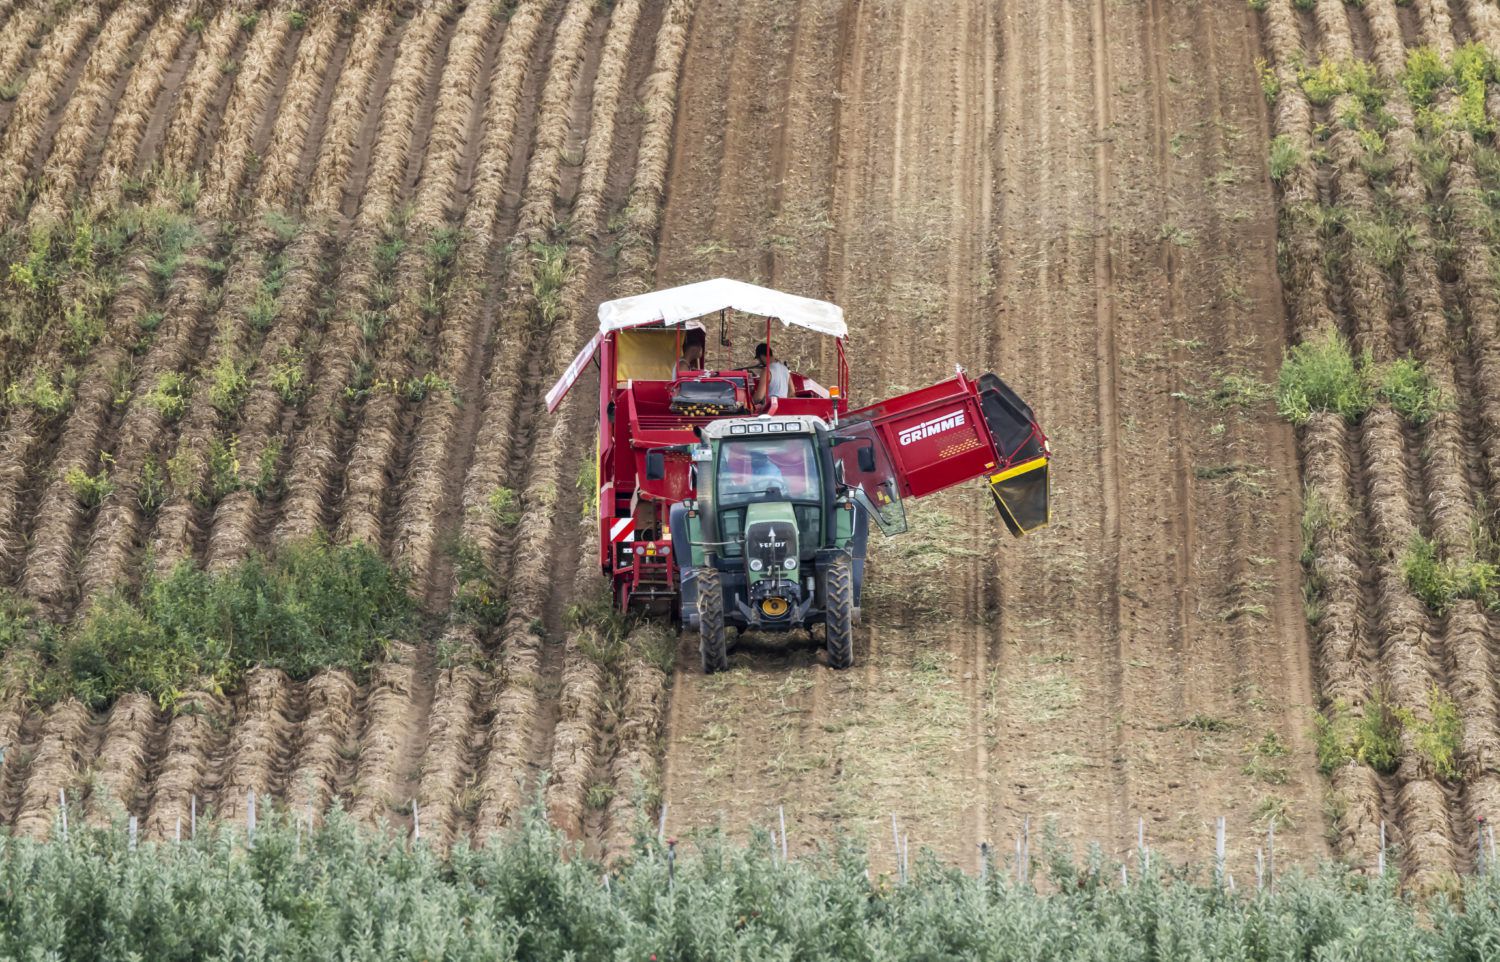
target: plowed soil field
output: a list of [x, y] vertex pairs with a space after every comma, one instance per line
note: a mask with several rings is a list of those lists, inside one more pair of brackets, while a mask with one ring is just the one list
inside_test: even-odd
[[[1423, 881], [1467, 867], [1465, 826], [1495, 799], [1494, 617], [1474, 599], [1435, 615], [1403, 582], [1398, 554], [1418, 532], [1456, 554], [1500, 497], [1491, 449], [1496, 308], [1482, 143], [1454, 132], [1441, 171], [1414, 157], [1409, 51], [1500, 41], [1500, 21], [1485, 3], [1189, 0], [1016, 3], [1005, 0], [510, 0], [498, 3], [0, 3], [0, 223], [12, 251], [0, 429], [0, 580], [59, 625], [187, 558], [215, 571], [311, 532], [371, 544], [411, 572], [428, 618], [421, 643], [399, 646], [365, 678], [330, 670], [303, 680], [260, 668], [231, 690], [188, 692], [169, 712], [141, 694], [96, 711], [70, 699], [44, 707], [14, 684], [0, 697], [0, 825], [42, 835], [53, 827], [61, 792], [92, 819], [137, 814], [147, 837], [168, 838], [203, 811], [242, 819], [252, 794], [316, 813], [335, 803], [441, 843], [501, 830], [539, 789], [558, 824], [607, 854], [665, 813], [668, 834], [780, 827], [798, 852], [851, 833], [889, 862], [892, 830], [970, 868], [985, 840], [1007, 852], [1024, 823], [1122, 855], [1145, 839], [1177, 859], [1212, 855], [1215, 817], [1227, 818], [1230, 870], [1246, 877], [1272, 823], [1280, 857], [1372, 859], [1381, 822]], [[1056, 451], [1053, 526], [1013, 542], [977, 487], [951, 491], [915, 507], [910, 535], [874, 545], [854, 670], [830, 672], [808, 637], [747, 638], [724, 675], [701, 676], [693, 639], [644, 625], [616, 638], [577, 614], [602, 591], [581, 471], [593, 452], [593, 406], [577, 398], [549, 418], [540, 397], [591, 331], [600, 300], [721, 275], [837, 302], [847, 311], [856, 404], [968, 371], [996, 370], [1033, 404]], [[1414, 354], [1457, 401], [1419, 431], [1380, 404], [1356, 424], [1322, 413], [1294, 432], [1266, 400], [1286, 347], [1332, 324], [1377, 359]], [[1459, 772], [1435, 773], [1412, 744], [1389, 773], [1355, 761], [1320, 775], [1314, 720], [1334, 704], [1365, 705], [1376, 683], [1396, 705], [1430, 721], [1432, 687], [1455, 694], [1465, 725]], [[1391, 117], [1372, 169], [1335, 133], [1344, 100], [1304, 93], [1319, 63], [1368, 63]], [[102, 281], [74, 270], [51, 289], [26, 272], [28, 251], [123, 218], [137, 225]], [[1402, 226], [1402, 270], [1371, 256], [1336, 207]], [[1303, 475], [1339, 524], [1303, 531]], [[827, 347], [791, 336], [781, 354], [810, 370], [828, 362]], [[1493, 76], [1477, 110], [1500, 114]], [[495, 601], [503, 618], [458, 617]]]

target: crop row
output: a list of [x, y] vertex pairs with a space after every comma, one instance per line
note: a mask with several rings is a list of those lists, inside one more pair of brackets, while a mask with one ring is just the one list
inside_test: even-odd
[[[1320, 685], [1328, 718], [1323, 743], [1345, 850], [1368, 859], [1383, 806], [1398, 813], [1408, 870], [1419, 884], [1432, 884], [1464, 861], [1456, 847], [1470, 823], [1497, 802], [1491, 763], [1497, 717], [1488, 684], [1491, 617], [1473, 598], [1436, 608], [1413, 585], [1414, 546], [1431, 543], [1435, 556], [1456, 561], [1481, 549], [1490, 520], [1482, 510], [1496, 479], [1491, 471], [1473, 471], [1472, 442], [1495, 413], [1476, 385], [1492, 374], [1493, 338], [1473, 320], [1491, 308], [1449, 279], [1488, 261], [1488, 245], [1472, 204], [1458, 219], [1440, 216], [1443, 202], [1474, 188], [1461, 101], [1464, 58], [1492, 65], [1484, 48], [1457, 46], [1445, 3], [1426, 4], [1419, 12], [1417, 37], [1406, 38], [1392, 0], [1372, 0], [1357, 10], [1321, 0], [1305, 15], [1289, 3], [1267, 3], [1262, 16], [1270, 62], [1263, 79], [1274, 108], [1273, 176], [1280, 184], [1287, 298], [1299, 340], [1307, 344], [1340, 330], [1367, 366], [1409, 357], [1430, 396], [1445, 399], [1416, 415], [1385, 401], [1353, 419], [1319, 414], [1302, 427], [1308, 569], [1316, 601]], [[1359, 59], [1348, 18], [1363, 18], [1368, 59]], [[1481, 35], [1490, 19], [1471, 3], [1463, 21]], [[1349, 725], [1371, 734], [1356, 745], [1335, 745]], [[1320, 48], [1303, 50], [1303, 17], [1309, 17]], [[1451, 82], [1434, 84], [1426, 79], [1433, 62]], [[1468, 340], [1477, 360], [1454, 346]]]

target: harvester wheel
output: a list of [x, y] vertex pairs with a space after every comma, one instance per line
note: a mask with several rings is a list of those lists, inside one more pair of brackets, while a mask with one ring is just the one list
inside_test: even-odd
[[840, 555], [827, 568], [824, 576], [826, 605], [825, 624], [825, 635], [829, 666], [835, 669], [847, 669], [853, 665], [854, 583], [852, 561], [848, 555]]
[[700, 652], [704, 673], [710, 674], [727, 669], [726, 633], [723, 610], [723, 594], [717, 569], [705, 567], [698, 572], [698, 603], [700, 638]]

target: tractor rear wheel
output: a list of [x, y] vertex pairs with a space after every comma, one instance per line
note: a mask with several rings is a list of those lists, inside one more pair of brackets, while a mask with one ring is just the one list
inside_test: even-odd
[[698, 571], [698, 605], [700, 640], [700, 653], [704, 673], [710, 674], [727, 669], [726, 633], [723, 610], [723, 594], [717, 569], [705, 567]]
[[826, 613], [825, 611], [825, 636], [829, 667], [836, 669], [847, 669], [853, 665], [854, 582], [852, 561], [848, 554], [838, 556], [824, 572]]

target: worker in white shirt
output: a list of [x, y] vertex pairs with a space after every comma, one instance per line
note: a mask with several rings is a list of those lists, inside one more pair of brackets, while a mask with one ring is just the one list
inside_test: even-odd
[[763, 373], [757, 383], [754, 398], [757, 406], [764, 406], [770, 398], [785, 398], [789, 396], [791, 387], [790, 372], [786, 365], [775, 359], [768, 343], [762, 342], [755, 348], [755, 355]]

